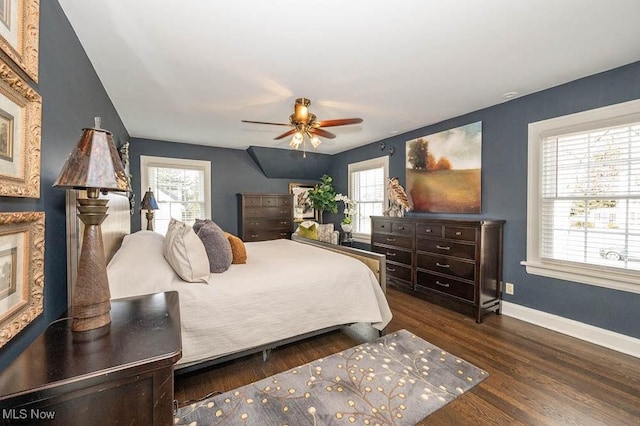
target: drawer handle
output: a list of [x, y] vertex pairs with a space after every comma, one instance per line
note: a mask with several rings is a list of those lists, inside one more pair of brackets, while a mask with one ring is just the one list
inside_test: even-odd
[[405, 230], [405, 227], [404, 226], [400, 226], [399, 228], [398, 226], [398, 229], [403, 230]]
[[287, 236], [287, 233], [286, 232], [282, 232], [281, 234], [280, 232], [280, 236]]
[[461, 236], [462, 234], [462, 232], [460, 231], [458, 231], [456, 232], [455, 233], [456, 236]]
[[258, 237], [258, 234], [253, 234], [252, 233], [251, 238], [255, 238]]
[[283, 214], [288, 213], [288, 211], [286, 210], [281, 210], [280, 213]]
[[431, 233], [432, 231], [432, 229], [427, 229], [426, 228], [425, 233]]
[[450, 265], [448, 264], [441, 264], [438, 262], [436, 262], [436, 266], [444, 268], [450, 268]]
[[436, 284], [443, 287], [448, 287], [446, 288], [450, 287], [450, 284], [448, 283], [443, 283], [438, 280], [436, 280]]
[[386, 270], [389, 272], [394, 272], [397, 270], [394, 268], [387, 267]]
[[397, 253], [387, 252], [386, 253], [387, 256], [391, 256], [393, 257], [397, 256]]
[[394, 238], [386, 237], [386, 241], [395, 242], [396, 240], [396, 238]]
[[444, 246], [436, 245], [436, 248], [442, 250], [450, 250], [450, 247], [448, 246]]
[[286, 221], [282, 221], [279, 223], [285, 225], [289, 222]]

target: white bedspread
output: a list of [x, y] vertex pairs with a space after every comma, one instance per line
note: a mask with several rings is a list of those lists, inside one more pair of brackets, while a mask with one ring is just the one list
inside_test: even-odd
[[107, 267], [112, 298], [117, 298], [175, 290], [179, 291], [182, 328], [183, 355], [179, 365], [221, 356], [336, 325], [359, 322], [370, 323], [380, 331], [387, 325], [392, 316], [384, 294], [371, 271], [358, 260], [323, 249], [288, 240], [280, 240], [246, 243], [248, 264], [232, 265], [228, 271], [220, 274], [211, 274], [207, 284], [185, 282], [178, 277], [162, 255], [163, 236], [149, 231], [141, 231], [125, 237], [121, 247]]

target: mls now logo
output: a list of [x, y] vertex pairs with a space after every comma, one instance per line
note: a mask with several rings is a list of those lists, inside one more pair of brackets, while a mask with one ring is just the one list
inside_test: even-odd
[[51, 411], [36, 409], [24, 409], [26, 408], [18, 409], [13, 408], [11, 409], [2, 409], [2, 420], [53, 420], [55, 416], [55, 411]]

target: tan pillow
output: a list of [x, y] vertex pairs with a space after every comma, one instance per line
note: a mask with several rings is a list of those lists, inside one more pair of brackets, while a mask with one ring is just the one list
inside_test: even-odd
[[233, 260], [232, 261], [233, 264], [246, 264], [247, 258], [246, 248], [243, 241], [235, 235], [225, 232], [231, 246]]
[[190, 282], [207, 282], [209, 275], [209, 262], [204, 245], [192, 228], [183, 222], [171, 218], [165, 238], [163, 246], [163, 254], [165, 258], [179, 276], [184, 280]]

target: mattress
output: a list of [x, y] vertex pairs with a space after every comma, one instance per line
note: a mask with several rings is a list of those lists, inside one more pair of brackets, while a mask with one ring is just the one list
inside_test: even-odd
[[107, 267], [112, 299], [174, 290], [179, 292], [182, 330], [183, 357], [178, 364], [191, 364], [224, 356], [341, 324], [368, 323], [381, 331], [389, 322], [392, 315], [385, 296], [371, 270], [356, 259], [317, 247], [285, 239], [245, 243], [247, 254], [247, 264], [234, 264], [224, 273], [210, 274], [207, 283], [191, 283], [182, 280], [165, 260], [162, 253], [164, 236], [150, 231], [139, 231], [124, 238], [122, 245]]

